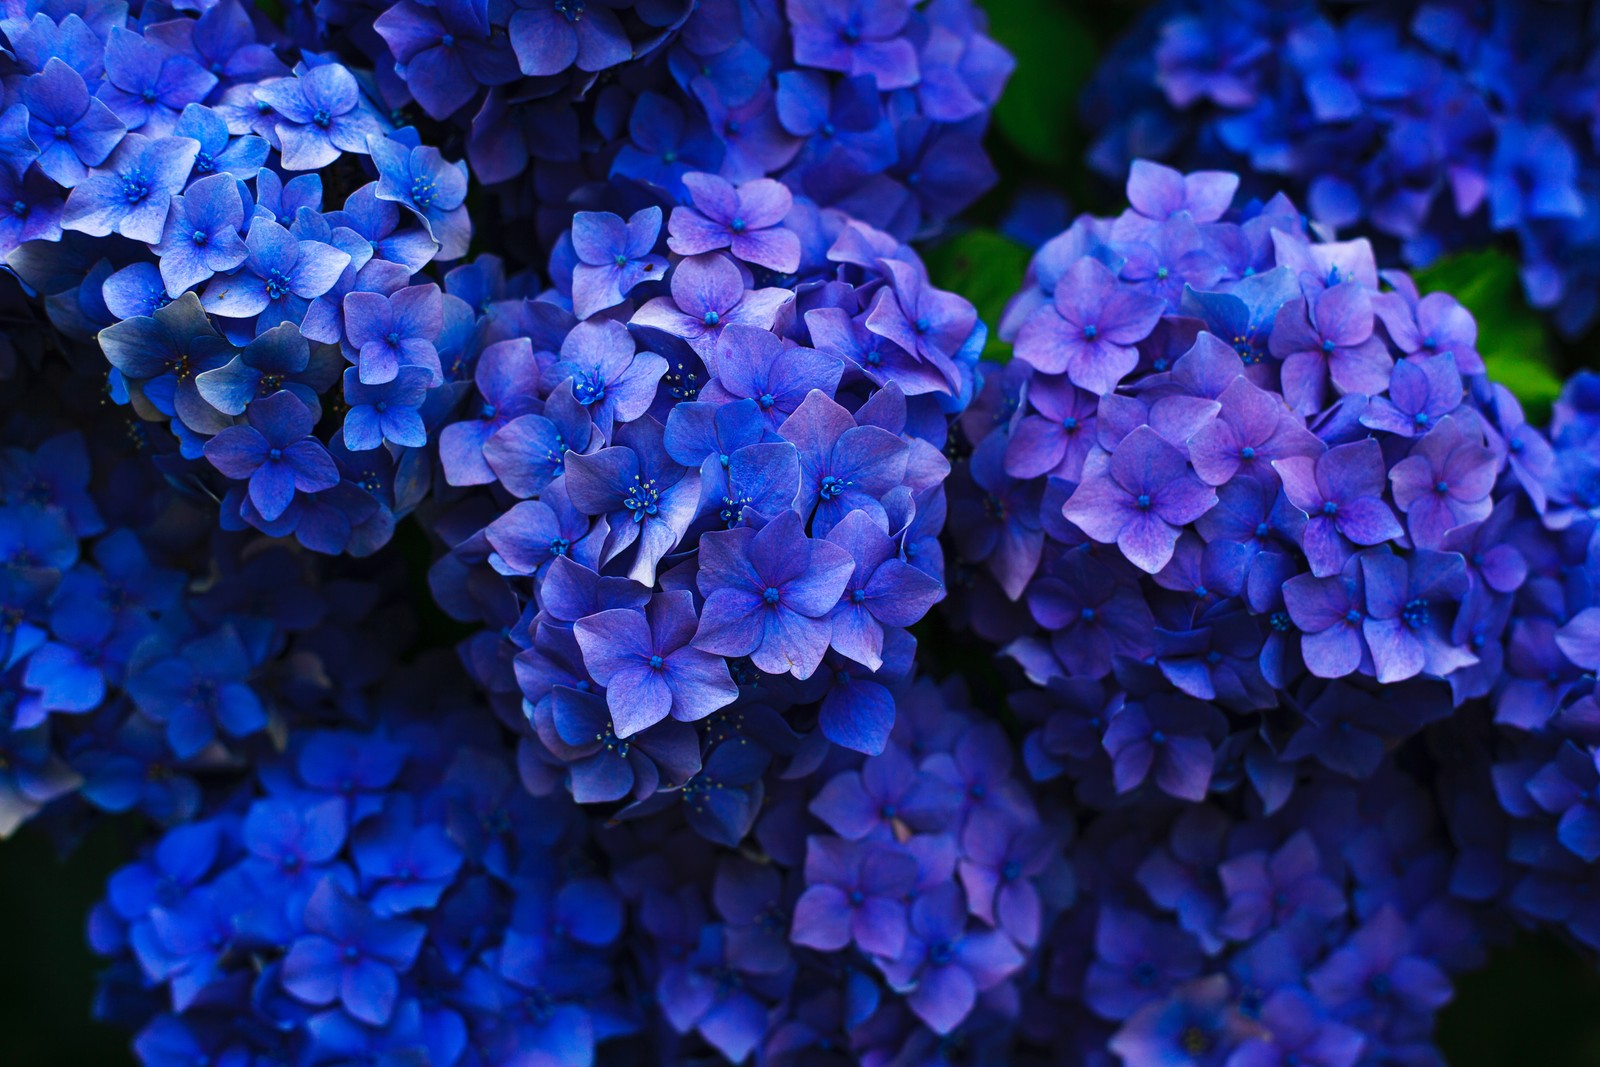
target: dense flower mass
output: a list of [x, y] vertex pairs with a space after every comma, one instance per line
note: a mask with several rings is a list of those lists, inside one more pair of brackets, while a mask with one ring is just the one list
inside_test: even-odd
[[1282, 197], [1230, 210], [1239, 179], [1225, 172], [1180, 173], [1140, 160], [1128, 179], [1129, 210], [1115, 219], [1081, 218], [1038, 250], [1000, 325], [1016, 356], [989, 373], [960, 425], [972, 449], [951, 480], [956, 619], [1003, 649], [1030, 682], [1011, 697], [1031, 778], [1066, 782], [1087, 826], [1073, 853], [1081, 903], [1061, 924], [1049, 994], [1080, 1004], [1085, 1045], [1103, 1043], [1129, 1067], [1175, 1063], [1364, 1063], [1431, 1055], [1426, 1039], [1454, 972], [1475, 965], [1506, 914], [1523, 924], [1552, 923], [1591, 945], [1599, 937], [1581, 901], [1600, 842], [1594, 833], [1595, 735], [1587, 724], [1598, 613], [1589, 610], [1594, 382], [1577, 377], [1557, 410], [1552, 444], [1527, 425], [1512, 394], [1486, 377], [1472, 316], [1447, 293], [1422, 294], [1404, 273], [1379, 269], [1366, 240], [1328, 240]]
[[[940, 227], [995, 180], [980, 143], [989, 115], [1013, 66], [1010, 56], [984, 34], [985, 17], [970, 0], [835, 0], [822, 4], [781, 3], [776, 0], [524, 0], [503, 4], [380, 3], [347, 1], [315, 5], [320, 30], [370, 60], [377, 97], [392, 109], [412, 103], [431, 119], [457, 130], [476, 180], [493, 187], [505, 216], [531, 217], [546, 240], [567, 229], [571, 208], [604, 184], [697, 204], [701, 218], [682, 242], [703, 244], [712, 228], [733, 224], [738, 207], [725, 186], [767, 177], [901, 238]], [[753, 242], [782, 216], [748, 220]], [[690, 176], [698, 172], [721, 176], [722, 184]]]
[[1366, 6], [1251, 0], [1173, 0], [1154, 6], [1108, 58], [1084, 99], [1085, 113], [1098, 136], [1088, 161], [1107, 177], [1119, 178], [1133, 158], [1143, 156], [1191, 167], [1218, 166], [1255, 175], [1256, 193], [1290, 188], [1320, 222], [1343, 228], [1360, 227], [1383, 237], [1414, 266], [1506, 234], [1521, 248], [1523, 285], [1533, 305], [1549, 309], [1562, 329], [1580, 334], [1600, 315], [1600, 278], [1594, 270], [1599, 163], [1592, 132], [1597, 52], [1596, 24], [1587, 4], [1571, 2], [1417, 0]]
[[[928, 245], [993, 178], [981, 140], [1012, 63], [969, 0], [521, 0], [508, 4], [60, 3], [8, 6], [0, 37], [0, 838], [24, 828], [67, 846], [112, 814], [133, 842], [86, 924], [104, 969], [95, 1009], [150, 1067], [356, 1064], [499, 1067], [636, 1063], [1085, 1064], [1128, 1067], [1360, 1067], [1442, 1063], [1432, 1031], [1456, 981], [1516, 928], [1546, 928], [1599, 952], [1600, 376], [1574, 376], [1544, 431], [1488, 373], [1471, 311], [1380, 263], [1388, 248], [1326, 227], [1367, 222], [1419, 260], [1470, 239], [1461, 219], [1433, 206], [1431, 156], [1397, 179], [1365, 139], [1420, 153], [1447, 127], [1450, 187], [1525, 239], [1531, 289], [1582, 320], [1581, 225], [1589, 194], [1567, 109], [1570, 52], [1517, 37], [1510, 9], [1420, 5], [1321, 23], [1308, 6], [1160, 9], [1160, 103], [1101, 142], [1099, 162], [1127, 172], [1128, 211], [1080, 218], [1038, 246], [1019, 289], [990, 324]], [[1253, 160], [1310, 182], [1311, 222], [1283, 195], [1257, 200], [1228, 169], [1183, 173], [1139, 157], [1203, 107], [1221, 129], [1313, 147], [1336, 125], [1345, 156]]]

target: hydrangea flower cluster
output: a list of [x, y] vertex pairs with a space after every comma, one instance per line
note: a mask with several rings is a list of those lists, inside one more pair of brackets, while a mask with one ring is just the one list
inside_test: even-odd
[[59, 432], [44, 436], [13, 411], [0, 461], [0, 577], [3, 581], [3, 673], [0, 677], [0, 833], [7, 835], [46, 808], [63, 828], [90, 812], [137, 812], [159, 824], [185, 823], [202, 812], [204, 775], [251, 759], [293, 724], [336, 713], [342, 690], [321, 673], [321, 662], [336, 649], [356, 672], [370, 667], [371, 646], [405, 637], [404, 614], [362, 636], [342, 632], [371, 604], [380, 586], [346, 580], [340, 609], [321, 587], [323, 577], [267, 539], [204, 534], [214, 522], [203, 508], [167, 492], [158, 471], [114, 436]]
[[532, 1056], [551, 1063], [590, 1063], [597, 1042], [630, 1032], [635, 1024], [614, 972], [624, 902], [611, 882], [581, 869], [586, 827], [571, 804], [527, 796], [489, 717], [469, 714], [445, 691], [424, 718], [414, 688], [377, 693], [384, 724], [376, 729], [312, 729], [294, 734], [287, 749], [256, 763], [245, 784], [205, 817], [173, 829], [110, 879], [107, 897], [89, 919], [94, 949], [114, 959], [101, 999], [113, 1020], [139, 1029], [134, 1051], [148, 1064], [240, 1061], [510, 1063]]
[[471, 333], [472, 317], [423, 272], [433, 260], [456, 260], [467, 251], [466, 170], [390, 122], [357, 72], [310, 51], [292, 68], [279, 58], [283, 35], [234, 0], [193, 11], [65, 8], [7, 20], [6, 211], [0, 253], [29, 287], [44, 296], [52, 324], [69, 338], [97, 337], [110, 367], [111, 397], [170, 428], [187, 477], [202, 479], [222, 501], [225, 525], [295, 538], [316, 551], [370, 553], [387, 541], [396, 518], [416, 506], [430, 478], [424, 410]]
[[1527, 562], [1502, 540], [1522, 485], [1539, 483], [1519, 408], [1484, 376], [1471, 315], [1447, 294], [1420, 295], [1403, 273], [1378, 271], [1367, 241], [1320, 241], [1282, 197], [1225, 219], [1238, 179], [1221, 171], [1186, 175], [1141, 161], [1128, 181], [1132, 208], [1114, 221], [1085, 217], [1040, 249], [1000, 328], [1015, 340], [1015, 360], [985, 382], [984, 395], [963, 418], [976, 443], [958, 492], [975, 506], [954, 508], [950, 530], [965, 560], [984, 569], [969, 606], [971, 625], [1006, 646], [1031, 679], [1060, 696], [1028, 743], [1036, 774], [1071, 773], [1080, 793], [1108, 798], [1147, 786], [1179, 800], [1202, 801], [1224, 763], [1237, 762], [1269, 812], [1288, 800], [1303, 760], [1361, 779], [1372, 774], [1389, 746], [1494, 685], [1497, 666], [1480, 653], [1499, 641]]
[[1134, 157], [1162, 159], [1190, 168], [1217, 166], [1254, 175], [1262, 194], [1283, 186], [1300, 197], [1317, 220], [1333, 226], [1370, 228], [1399, 248], [1408, 264], [1421, 265], [1452, 249], [1484, 246], [1503, 233], [1521, 246], [1523, 284], [1531, 304], [1549, 310], [1560, 328], [1577, 335], [1600, 313], [1600, 280], [1592, 266], [1597, 237], [1593, 224], [1600, 166], [1591, 134], [1597, 30], [1586, 4], [1419, 0], [1353, 9], [1338, 4], [1175, 0], [1155, 7], [1108, 57], [1084, 98], [1085, 114], [1098, 135], [1088, 162], [1108, 177], [1118, 180]]
[[[694, 199], [665, 213], [654, 204], [629, 215], [579, 211], [553, 259], [557, 291], [571, 294], [572, 312], [547, 303], [543, 336], [494, 342], [477, 359], [472, 392], [439, 436], [443, 476], [452, 486], [480, 486], [434, 524], [449, 549], [432, 570], [433, 594], [452, 616], [488, 627], [463, 647], [472, 671], [555, 787], [563, 782], [582, 803], [630, 800], [643, 815], [717, 763], [704, 726], [743, 714], [770, 755], [795, 760], [802, 733], [869, 755], [883, 751], [896, 716], [889, 688], [911, 674], [916, 642], [907, 632], [943, 594], [941, 548], [947, 420], [967, 402], [985, 333], [970, 302], [934, 288], [915, 252], [880, 231], [799, 198], [771, 178], [737, 185], [698, 171], [685, 177]], [[713, 810], [710, 837], [733, 844], [746, 832], [755, 807]]]
[[[1472, 316], [1447, 294], [1421, 294], [1403, 272], [1379, 271], [1368, 242], [1329, 240], [1281, 197], [1232, 210], [1239, 179], [1225, 172], [1180, 173], [1141, 160], [1128, 179], [1129, 210], [1113, 220], [1085, 216], [1040, 248], [999, 326], [1016, 354], [992, 369], [960, 425], [973, 449], [951, 478], [956, 620], [1003, 647], [1028, 682], [1011, 696], [1031, 777], [1066, 782], [1088, 825], [1073, 852], [1080, 900], [1055, 929], [1046, 997], [1075, 1011], [1060, 1040], [1109, 1050], [1126, 1065], [1356, 1063], [1431, 1055], [1432, 1016], [1450, 997], [1449, 973], [1475, 966], [1508, 912], [1529, 923], [1568, 917], [1511, 902], [1517, 865], [1563, 864], [1588, 876], [1590, 855], [1549, 856], [1555, 841], [1583, 842], [1589, 753], [1547, 722], [1584, 689], [1573, 652], [1587, 638], [1579, 579], [1589, 519], [1582, 503], [1592, 427], [1576, 411], [1582, 378], [1555, 426], [1569, 459], [1526, 424], [1513, 397], [1485, 376]], [[1400, 754], [1432, 751], [1450, 772], [1418, 778]], [[1489, 715], [1538, 736], [1531, 750], [1488, 726]]]
[[1573, 325], [1587, 320], [1582, 152], [1587, 47], [1562, 3], [1538, 26], [1507, 4], [1420, 3], [1324, 21], [1310, 4], [1161, 7], [1150, 97], [1132, 96], [1096, 156], [1193, 150], [1302, 180], [1316, 223], [1283, 196], [1249, 200], [1236, 174], [1132, 161], [1123, 215], [1080, 218], [1040, 247], [995, 328], [1014, 356], [985, 363], [990, 326], [907, 243], [937, 232], [993, 178], [980, 141], [1011, 65], [970, 0], [595, 0], [293, 4], [273, 16], [241, 2], [22, 2], [0, 17], [0, 566], [0, 837], [26, 826], [69, 845], [102, 813], [132, 813], [149, 830], [89, 918], [90, 944], [107, 962], [97, 1007], [151, 1067], [373, 1063], [468, 1067], [587, 1067], [602, 1062], [918, 1065], [1079, 1062], [1107, 1067], [1342, 1067], [1441, 1063], [1431, 1032], [1455, 980], [1515, 927], [1546, 927], [1599, 952], [1600, 770], [1600, 375], [1570, 381], [1545, 435], [1486, 373], [1472, 314], [1326, 226], [1368, 222], [1415, 262], [1498, 229], [1524, 240], [1530, 290]]
[[832, 0], [823, 4], [781, 4], [773, 0], [668, 0], [664, 2], [531, 0], [505, 4], [319, 3], [311, 13], [322, 33], [370, 57], [380, 98], [393, 109], [413, 103], [431, 119], [458, 129], [475, 179], [496, 188], [506, 217], [534, 216], [542, 237], [553, 238], [569, 224], [569, 202], [582, 202], [609, 181], [648, 188], [670, 200], [683, 200], [689, 172], [711, 172], [737, 183], [778, 177], [793, 190], [902, 238], [943, 225], [995, 179], [980, 139], [1013, 63], [1009, 55], [984, 34], [985, 17], [970, 0]]

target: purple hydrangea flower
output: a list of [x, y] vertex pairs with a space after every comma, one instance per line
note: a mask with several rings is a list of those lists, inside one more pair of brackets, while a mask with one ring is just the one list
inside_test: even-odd
[[331, 63], [314, 67], [297, 76], [266, 82], [256, 90], [257, 99], [266, 102], [279, 117], [274, 130], [279, 138], [281, 166], [290, 171], [318, 170], [331, 164], [343, 153], [366, 154], [368, 137], [381, 136], [381, 128], [376, 118], [362, 102], [360, 88], [354, 76], [342, 65]]
[[667, 260], [653, 253], [659, 235], [662, 218], [660, 207], [650, 206], [635, 213], [626, 221], [608, 212], [578, 212], [573, 215], [571, 238], [579, 263], [573, 268], [572, 285], [573, 311], [580, 320], [620, 304], [635, 287], [644, 282], [658, 280], [666, 276]]
[[1278, 313], [1269, 344], [1273, 355], [1283, 360], [1282, 373], [1284, 399], [1297, 414], [1312, 415], [1324, 408], [1331, 385], [1341, 393], [1381, 394], [1388, 385], [1392, 360], [1381, 338], [1374, 333], [1375, 318], [1369, 288], [1354, 279], [1284, 305]]
[[1332, 448], [1316, 457], [1292, 456], [1273, 463], [1282, 478], [1284, 491], [1290, 502], [1307, 516], [1301, 544], [1314, 576], [1325, 577], [1337, 574], [1351, 554], [1350, 545], [1373, 546], [1401, 537], [1403, 530], [1383, 496], [1386, 473], [1381, 447], [1375, 439], [1368, 438]]
[[807, 838], [804, 870], [807, 887], [795, 904], [790, 938], [797, 944], [825, 951], [838, 951], [854, 941], [864, 952], [891, 959], [902, 955], [908, 934], [908, 910], [906, 901], [914, 887], [918, 865], [911, 856], [885, 844], [814, 835]]
[[832, 637], [832, 611], [839, 602], [855, 565], [849, 553], [832, 542], [807, 538], [800, 515], [787, 510], [757, 531], [746, 527], [709, 533], [702, 537], [697, 585], [706, 601], [694, 641], [695, 648], [725, 656], [748, 656], [759, 670], [806, 679], [815, 672]]
[[1440, 547], [1450, 530], [1487, 518], [1494, 506], [1490, 495], [1500, 467], [1496, 455], [1451, 415], [1436, 424], [1389, 473], [1396, 504], [1406, 516], [1407, 531], [1416, 546], [1431, 548]]
[[633, 609], [611, 609], [580, 619], [573, 628], [586, 665], [598, 684], [604, 686], [617, 736], [626, 738], [668, 717], [689, 723], [701, 719], [738, 698], [738, 690], [721, 658], [692, 647], [698, 623], [690, 590], [672, 590], [653, 597], [643, 612]]
[[427, 444], [427, 435], [420, 409], [426, 399], [430, 385], [430, 374], [420, 367], [404, 367], [390, 381], [375, 386], [361, 383], [355, 368], [346, 368], [343, 378], [344, 399], [348, 406], [343, 425], [344, 444], [350, 451], [357, 452], [376, 448], [386, 442], [402, 447], [417, 448]]
[[1016, 338], [1016, 356], [1046, 374], [1064, 374], [1076, 385], [1098, 396], [1110, 393], [1139, 363], [1135, 345], [1149, 336], [1165, 308], [1164, 301], [1123, 287], [1108, 267], [1096, 260], [1086, 257], [1077, 261], [1056, 285], [1054, 303], [1038, 310], [1024, 323]]
[[799, 236], [782, 225], [792, 206], [792, 194], [780, 183], [763, 177], [737, 187], [714, 174], [690, 173], [682, 178], [694, 205], [676, 207], [668, 220], [670, 249], [681, 256], [692, 256], [728, 248], [737, 259], [783, 274], [793, 273], [800, 266], [801, 248]]
[[657, 564], [678, 545], [693, 518], [700, 487], [699, 474], [674, 462], [663, 447], [663, 427], [652, 418], [646, 417], [621, 426], [613, 436], [614, 445], [584, 456], [569, 450], [565, 459], [567, 490], [575, 506], [586, 515], [605, 516], [609, 529], [602, 552], [602, 562], [608, 562], [633, 549], [629, 577], [653, 586]]
[[522, 0], [510, 18], [509, 35], [523, 74], [537, 77], [559, 74], [573, 66], [588, 72], [601, 71], [627, 60], [634, 51], [616, 14], [602, 4], [588, 5], [581, 0]]
[[350, 346], [356, 350], [359, 378], [364, 385], [380, 385], [393, 381], [403, 368], [419, 368], [436, 382], [442, 378], [436, 344], [443, 327], [442, 293], [436, 284], [408, 286], [390, 295], [358, 291], [349, 293], [344, 298], [344, 332]]
[[385, 1025], [393, 1013], [400, 990], [398, 971], [410, 967], [423, 942], [427, 929], [419, 923], [378, 917], [329, 878], [322, 882], [305, 907], [306, 934], [290, 944], [283, 963], [282, 982], [291, 995], [307, 1004], [320, 1006], [339, 1003], [356, 1019], [373, 1026]]
[[233, 274], [212, 278], [201, 297], [207, 311], [227, 319], [255, 319], [258, 334], [285, 321], [298, 326], [312, 300], [331, 290], [352, 260], [349, 254], [325, 242], [300, 239], [270, 218], [254, 217], [245, 241], [247, 255], [241, 268]]
[[28, 112], [28, 135], [38, 148], [38, 167], [53, 181], [66, 188], [72, 188], [87, 177], [91, 168], [100, 167], [125, 135], [126, 126], [102, 101], [91, 96], [81, 74], [57, 57], [51, 57], [40, 72], [23, 80], [18, 96]]
[[182, 189], [189, 178], [200, 145], [190, 138], [166, 137], [151, 138], [141, 134], [130, 134], [119, 142], [104, 162], [74, 186], [64, 205], [61, 227], [101, 238], [115, 233], [151, 245], [159, 244], [172, 197]]
[[284, 389], [251, 404], [247, 412], [248, 425], [236, 425], [223, 430], [205, 444], [205, 455], [214, 467], [230, 478], [248, 481], [249, 499], [268, 522], [285, 513], [297, 493], [316, 493], [339, 484], [339, 472], [322, 444], [309, 435], [314, 425], [311, 411], [294, 393]]
[[1083, 479], [1062, 509], [1065, 516], [1097, 542], [1117, 545], [1127, 559], [1146, 572], [1154, 574], [1170, 561], [1181, 528], [1202, 516], [1217, 503], [1217, 492], [1198, 479], [1181, 452], [1148, 426], [1141, 426], [1124, 438], [1111, 453], [1094, 453], [1086, 463]]
[[668, 369], [667, 361], [655, 353], [639, 352], [625, 325], [612, 320], [597, 321], [576, 324], [562, 343], [559, 362], [550, 371], [551, 376], [570, 379], [573, 384], [573, 395], [603, 434], [610, 435], [615, 421], [628, 422], [638, 418], [648, 410], [655, 399], [659, 382]]
[[847, 409], [815, 388], [778, 429], [781, 436], [798, 448], [801, 468], [801, 487], [794, 504], [803, 517], [810, 520], [814, 534], [824, 536], [850, 511], [863, 510], [886, 524], [887, 515], [881, 502], [886, 494], [905, 480], [910, 450], [902, 439], [879, 426], [859, 425]]
[[180, 293], [220, 273], [227, 273], [243, 264], [250, 252], [239, 233], [244, 223], [244, 207], [237, 182], [230, 174], [215, 174], [192, 183], [182, 196], [173, 198], [156, 251], [162, 279], [168, 293]]
[[763, 329], [771, 329], [780, 313], [794, 298], [792, 292], [777, 288], [750, 289], [732, 260], [720, 254], [709, 253], [682, 260], [673, 270], [670, 285], [672, 295], [656, 297], [639, 309], [630, 320], [633, 324], [654, 327], [684, 339], [705, 359], [713, 359], [716, 344], [723, 330], [730, 324], [744, 324]]

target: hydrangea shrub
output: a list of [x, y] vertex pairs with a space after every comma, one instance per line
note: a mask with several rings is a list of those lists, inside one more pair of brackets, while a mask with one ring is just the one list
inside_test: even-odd
[[[140, 1063], [581, 1067], [604, 1063], [1082, 1063], [1150, 1067], [1351, 1067], [1442, 1062], [1431, 1032], [1456, 982], [1517, 928], [1543, 928], [1600, 951], [1592, 894], [1600, 843], [1593, 681], [1600, 649], [1591, 542], [1600, 514], [1600, 378], [1574, 376], [1543, 429], [1488, 374], [1472, 312], [1385, 264], [1391, 245], [1327, 228], [1363, 222], [1424, 258], [1437, 213], [1404, 234], [1372, 186], [1351, 185], [1354, 215], [1318, 183], [1310, 221], [1283, 195], [1254, 200], [1236, 173], [1129, 160], [1124, 213], [1081, 217], [1037, 248], [1020, 289], [991, 323], [923, 255], [994, 177], [982, 136], [1013, 63], [967, 0], [484, 4], [14, 4], [0, 20], [0, 219], [0, 836], [42, 832], [64, 848], [113, 815], [136, 842], [86, 921], [103, 970], [95, 1015], [127, 1031]], [[1249, 108], [1270, 64], [1301, 64], [1318, 122], [1394, 123], [1454, 61], [1414, 62], [1377, 12], [1325, 30], [1297, 8], [1269, 26], [1200, 12], [1160, 38], [1167, 92], [1195, 67], [1217, 109]], [[1570, 213], [1562, 114], [1533, 133], [1493, 126], [1524, 162], [1480, 183], [1501, 230]], [[1422, 6], [1407, 34], [1521, 83], [1489, 57], [1508, 32]], [[1287, 34], [1282, 58], [1248, 41]]]

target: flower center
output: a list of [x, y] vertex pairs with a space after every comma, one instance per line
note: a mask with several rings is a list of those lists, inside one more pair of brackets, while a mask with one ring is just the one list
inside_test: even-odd
[[1326, 517], [1332, 517], [1336, 515], [1338, 511], [1338, 506], [1336, 502], [1332, 501], [1326, 501], [1321, 507], [1321, 514]]
[[1213, 1036], [1205, 1029], [1197, 1025], [1190, 1025], [1179, 1034], [1179, 1043], [1181, 1047], [1189, 1056], [1197, 1058], [1206, 1055], [1212, 1049], [1214, 1042]]
[[1093, 341], [1097, 338], [1098, 332], [1097, 326], [1093, 325], [1088, 325], [1083, 328], [1083, 335], [1085, 340], [1089, 341]]
[[649, 666], [654, 670], [658, 670], [662, 669], [664, 662], [663, 657], [657, 654], [652, 654], [649, 658]]
[[742, 234], [746, 228], [746, 221], [741, 217], [735, 217], [730, 224], [730, 230], [736, 234]]
[[704, 325], [710, 327], [718, 325], [720, 321], [720, 314], [714, 310], [705, 312], [702, 321]]
[[331, 126], [331, 116], [326, 109], [320, 108], [312, 115], [312, 123], [321, 128], [326, 129]]
[[653, 479], [647, 479], [640, 475], [636, 475], [633, 484], [623, 502], [625, 507], [633, 513], [633, 522], [640, 523], [659, 513], [659, 493]]
[[598, 377], [598, 370], [594, 375], [585, 377], [579, 380], [574, 389], [574, 396], [581, 406], [590, 406], [604, 401], [606, 394], [606, 383]]
[[1402, 620], [1409, 628], [1419, 629], [1427, 625], [1430, 620], [1430, 611], [1429, 604], [1423, 599], [1417, 598], [1409, 601], [1404, 607], [1402, 614]]
[[282, 298], [290, 289], [290, 281], [281, 271], [273, 270], [265, 281], [266, 292], [270, 299], [275, 301]]
[[411, 198], [418, 207], [424, 209], [431, 207], [437, 194], [436, 184], [430, 179], [424, 176], [420, 176], [413, 179], [411, 190]]
[[848, 482], [835, 476], [829, 475], [822, 479], [819, 488], [819, 496], [824, 500], [833, 500], [841, 496], [847, 487]]
[[208, 235], [202, 230], [196, 229], [192, 235], [192, 242], [197, 246], [204, 246], [208, 241]]
[[131, 172], [121, 177], [121, 187], [124, 200], [129, 203], [138, 203], [145, 199], [149, 192], [149, 181], [141, 174], [137, 172]]
[[560, 13], [571, 23], [578, 23], [584, 14], [585, 4], [584, 0], [555, 0], [554, 7]]
[[776, 587], [772, 586], [768, 586], [764, 591], [762, 595], [763, 601], [770, 606], [775, 606], [780, 602], [781, 596], [781, 591]]
[[1136, 506], [1141, 510], [1149, 510], [1152, 505], [1152, 501], [1150, 495], [1146, 493], [1142, 493], [1136, 499]]

